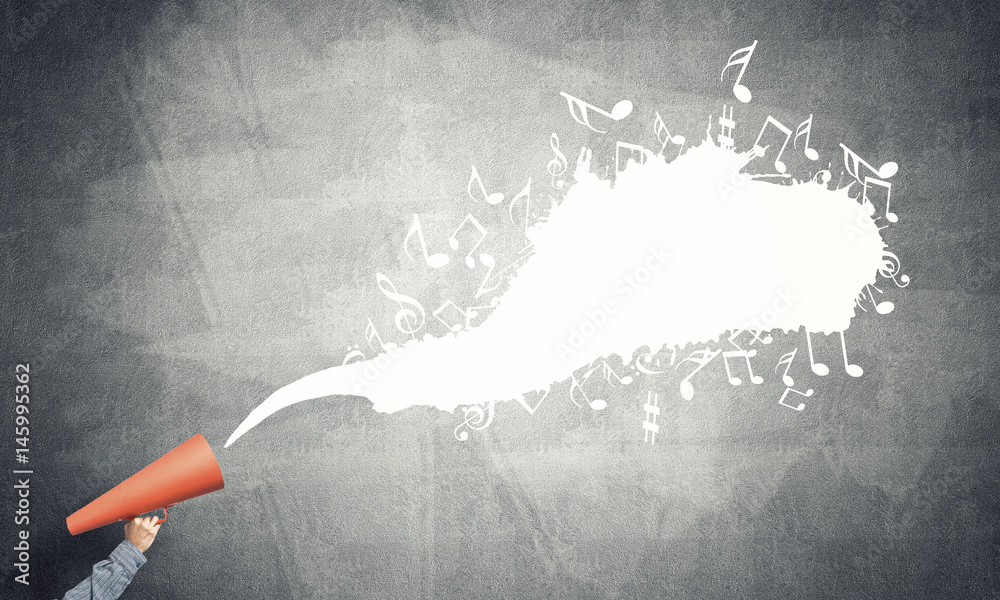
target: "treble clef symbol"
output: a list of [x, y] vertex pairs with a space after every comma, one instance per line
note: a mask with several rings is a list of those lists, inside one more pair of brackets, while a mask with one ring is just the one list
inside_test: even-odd
[[425, 312], [421, 304], [415, 299], [409, 296], [398, 293], [394, 285], [389, 278], [380, 273], [376, 273], [376, 278], [379, 289], [389, 298], [398, 302], [400, 306], [400, 310], [394, 316], [396, 327], [403, 333], [415, 338], [414, 333], [423, 327], [425, 320]]
[[561, 189], [565, 182], [561, 179], [556, 182], [556, 178], [562, 176], [566, 172], [568, 165], [566, 157], [559, 149], [559, 140], [557, 135], [553, 132], [550, 138], [550, 146], [557, 156], [548, 162], [547, 167], [547, 171], [552, 177], [552, 186], [557, 189]]

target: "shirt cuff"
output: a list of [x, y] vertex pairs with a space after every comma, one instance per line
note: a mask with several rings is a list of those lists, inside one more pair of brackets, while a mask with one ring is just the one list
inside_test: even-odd
[[146, 559], [142, 552], [133, 544], [127, 540], [123, 540], [112, 552], [110, 556], [111, 560], [123, 566], [130, 576], [134, 576], [140, 566], [146, 563]]

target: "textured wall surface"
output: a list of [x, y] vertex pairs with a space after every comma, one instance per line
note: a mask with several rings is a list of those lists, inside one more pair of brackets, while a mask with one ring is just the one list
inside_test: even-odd
[[[1000, 598], [1000, 397], [996, 390], [1000, 246], [997, 241], [999, 80], [993, 43], [1000, 12], [988, 2], [881, 0], [843, 7], [785, 2], [317, 2], [71, 0], [62, 2], [5, 2], [2, 17], [0, 259], [0, 463], [8, 473], [0, 498], [0, 596], [53, 599], [77, 583], [122, 539], [118, 524], [70, 537], [64, 517], [197, 432], [209, 439], [227, 480], [225, 490], [174, 507], [125, 598]], [[816, 392], [802, 413], [776, 405], [783, 387], [771, 367], [790, 342], [781, 335], [761, 356], [762, 386], [730, 386], [715, 362], [691, 402], [680, 399], [677, 375], [604, 388], [607, 410], [579, 408], [558, 385], [533, 416], [515, 402], [498, 403], [492, 426], [457, 441], [462, 416], [419, 407], [385, 415], [360, 396], [313, 400], [281, 410], [226, 450], [222, 444], [248, 412], [278, 387], [342, 360], [350, 346], [364, 344], [367, 320], [392, 340], [395, 304], [378, 291], [377, 270], [427, 307], [476, 290], [482, 275], [460, 265], [443, 276], [406, 257], [401, 245], [416, 212], [429, 242], [444, 252], [448, 235], [472, 209], [491, 233], [490, 251], [510, 261], [524, 242], [502, 205], [491, 212], [465, 194], [472, 164], [488, 188], [513, 196], [531, 176], [539, 200], [548, 188], [551, 132], [572, 162], [582, 144], [606, 159], [618, 138], [654, 144], [653, 111], [693, 142], [703, 138], [709, 116], [736, 102], [736, 145], [748, 149], [767, 114], [795, 124], [812, 114], [819, 167], [841, 173], [841, 141], [873, 162], [896, 161], [892, 206], [900, 220], [882, 234], [913, 282], [904, 289], [880, 286], [897, 308], [889, 315], [862, 314], [848, 332], [850, 358], [866, 370], [860, 379], [844, 374], [835, 337], [815, 340], [832, 372], [823, 379], [810, 374], [801, 352], [792, 375]], [[20, 362], [31, 362], [31, 586], [15, 584], [14, 370]], [[560, 90], [607, 107], [628, 97], [636, 113], [601, 136], [573, 122]], [[745, 79], [754, 101], [740, 105], [719, 75], [729, 54], [759, 39]], [[660, 434], [654, 446], [643, 442], [646, 391], [660, 394]]]

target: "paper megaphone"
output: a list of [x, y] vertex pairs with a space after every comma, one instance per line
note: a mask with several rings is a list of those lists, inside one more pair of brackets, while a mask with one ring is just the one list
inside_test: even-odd
[[76, 535], [118, 521], [129, 520], [139, 515], [163, 508], [165, 517], [167, 508], [188, 499], [216, 491], [225, 487], [221, 470], [207, 441], [201, 434], [197, 434], [68, 517], [66, 523], [71, 534]]

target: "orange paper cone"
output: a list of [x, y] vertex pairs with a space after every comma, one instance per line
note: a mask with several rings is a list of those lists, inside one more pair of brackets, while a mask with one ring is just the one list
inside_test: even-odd
[[177, 504], [185, 500], [216, 491], [225, 487], [221, 470], [207, 441], [200, 433], [191, 438], [65, 519], [70, 533], [76, 535], [118, 521], [127, 520], [139, 515]]

